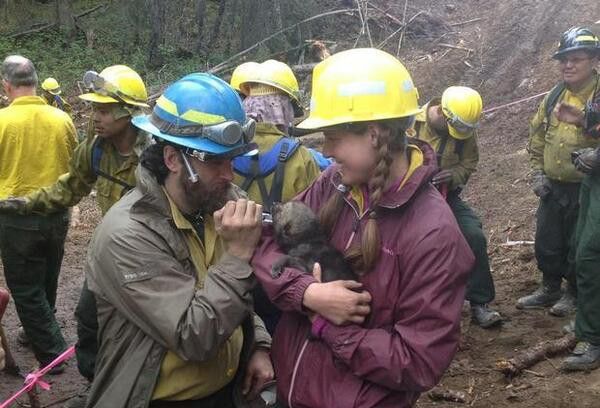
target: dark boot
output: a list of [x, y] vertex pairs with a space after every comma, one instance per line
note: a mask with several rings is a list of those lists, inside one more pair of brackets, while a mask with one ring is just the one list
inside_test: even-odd
[[575, 312], [576, 308], [576, 299], [574, 295], [571, 290], [567, 289], [559, 300], [549, 310], [549, 314], [558, 317], [565, 317]]
[[501, 324], [503, 319], [500, 314], [496, 311], [492, 309], [486, 304], [471, 304], [471, 312], [472, 320], [479, 326], [483, 328], [490, 328], [497, 325]]
[[545, 282], [530, 295], [519, 298], [516, 307], [519, 309], [527, 309], [548, 307], [554, 305], [561, 297], [560, 282], [557, 283], [553, 282]]
[[588, 371], [600, 367], [600, 345], [596, 345], [586, 342], [579, 342], [569, 357], [564, 360], [561, 369], [564, 371]]

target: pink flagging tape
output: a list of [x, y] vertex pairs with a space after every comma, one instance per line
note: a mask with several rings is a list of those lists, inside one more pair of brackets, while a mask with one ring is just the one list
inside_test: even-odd
[[22, 395], [28, 392], [38, 385], [45, 390], [50, 390], [50, 385], [41, 379], [49, 371], [56, 366], [71, 358], [75, 353], [75, 346], [70, 346], [67, 350], [46, 366], [27, 375], [22, 389], [21, 389], [8, 399], [0, 404], [0, 408], [8, 408], [13, 403]]
[[491, 113], [497, 110], [503, 109], [508, 107], [535, 99], [544, 96], [550, 92], [548, 91], [546, 92], [541, 93], [531, 96], [527, 97], [508, 103], [498, 106], [493, 107], [485, 110], [482, 112], [485, 114]]

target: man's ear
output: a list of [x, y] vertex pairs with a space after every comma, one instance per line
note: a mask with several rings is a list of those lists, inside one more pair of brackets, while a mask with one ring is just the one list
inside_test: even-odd
[[180, 172], [183, 165], [181, 155], [181, 151], [170, 145], [166, 145], [163, 150], [163, 157], [165, 165], [171, 172], [176, 173]]

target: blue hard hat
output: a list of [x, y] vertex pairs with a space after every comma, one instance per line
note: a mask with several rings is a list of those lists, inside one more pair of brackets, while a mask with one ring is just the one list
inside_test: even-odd
[[228, 84], [216, 76], [206, 73], [194, 73], [185, 76], [169, 86], [157, 101], [151, 115], [134, 117], [131, 122], [137, 127], [151, 134], [156, 138], [179, 146], [217, 156], [224, 155], [236, 156], [246, 154], [256, 149], [256, 145], [250, 142], [254, 132], [253, 120], [246, 118], [240, 97]]

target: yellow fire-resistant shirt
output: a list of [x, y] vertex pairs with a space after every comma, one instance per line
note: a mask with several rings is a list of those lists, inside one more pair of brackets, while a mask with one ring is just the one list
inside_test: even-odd
[[[301, 192], [308, 188], [320, 173], [319, 167], [313, 158], [311, 153], [304, 146], [299, 146], [294, 153], [285, 163], [283, 188], [281, 197], [282, 203], [292, 199]], [[284, 135], [275, 125], [267, 123], [258, 123], [253, 141], [258, 145], [259, 153], [262, 154], [269, 151]], [[258, 183], [254, 180], [247, 189], [248, 198], [260, 204], [264, 204]], [[268, 192], [271, 191], [275, 171], [263, 178]], [[236, 173], [234, 175], [234, 184], [241, 187], [245, 179], [243, 175]]]
[[[583, 178], [584, 174], [576, 170], [571, 160], [571, 152], [588, 147], [597, 147], [600, 143], [597, 139], [585, 136], [582, 128], [558, 120], [553, 111], [550, 115], [549, 124], [545, 113], [548, 96], [542, 102], [536, 114], [530, 124], [530, 132], [528, 148], [531, 168], [535, 170], [542, 170], [551, 179], [562, 182], [572, 182], [579, 183]], [[583, 110], [586, 102], [592, 98], [596, 89], [600, 89], [599, 77], [596, 72], [586, 84], [581, 91], [575, 93], [565, 89], [557, 103], [563, 102], [577, 107]]]
[[458, 140], [452, 137], [448, 134], [441, 134], [434, 129], [427, 120], [427, 111], [429, 106], [440, 105], [441, 99], [437, 98], [423, 106], [423, 112], [417, 116], [414, 129], [411, 129], [411, 135], [428, 143], [436, 153], [438, 160], [438, 166], [443, 170], [450, 170], [452, 173], [452, 179], [448, 186], [449, 191], [465, 186], [469, 179], [472, 173], [476, 171], [479, 157], [476, 132], [472, 137], [464, 140]]
[[43, 187], [54, 183], [59, 176], [68, 171], [68, 165], [73, 151], [77, 144], [75, 127], [69, 115], [62, 111], [47, 105], [41, 97], [35, 96], [26, 96], [17, 98], [7, 107], [0, 110], [0, 200], [13, 196], [22, 196]]
[[[240, 325], [222, 346], [214, 357], [204, 362], [191, 362], [182, 360], [175, 353], [168, 351], [163, 360], [158, 381], [151, 400], [167, 400], [176, 401], [200, 399], [208, 396], [221, 389], [233, 380], [238, 368], [243, 342], [243, 333]], [[204, 221], [204, 242], [200, 239], [191, 223], [182, 214], [165, 191], [170, 204], [173, 220], [177, 228], [184, 234], [194, 266], [198, 273], [198, 287], [202, 288], [210, 264], [214, 264], [224, 252], [223, 242], [219, 239], [216, 233], [212, 216], [205, 216]]]
[[[134, 187], [136, 183], [135, 176], [135, 170], [139, 162], [139, 158], [144, 149], [151, 144], [149, 135], [140, 130], [131, 154], [127, 157], [121, 157], [113, 144], [109, 141], [100, 139], [91, 132], [76, 148], [70, 161], [68, 171], [50, 185], [35, 191], [25, 197], [26, 201], [25, 213], [33, 213], [46, 215], [75, 205], [95, 187], [97, 191], [96, 200], [103, 216], [129, 189], [121, 183]], [[97, 142], [99, 158], [97, 169], [122, 183], [97, 175], [93, 165], [93, 151]]]

